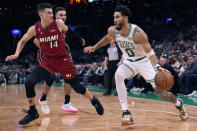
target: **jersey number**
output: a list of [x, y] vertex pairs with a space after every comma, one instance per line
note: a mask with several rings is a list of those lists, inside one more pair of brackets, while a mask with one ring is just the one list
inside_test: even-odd
[[127, 53], [129, 57], [134, 57], [135, 55], [131, 48], [126, 48], [125, 50]]
[[56, 40], [53, 44], [53, 42], [50, 42], [50, 48], [57, 47], [58, 47], [58, 44]]

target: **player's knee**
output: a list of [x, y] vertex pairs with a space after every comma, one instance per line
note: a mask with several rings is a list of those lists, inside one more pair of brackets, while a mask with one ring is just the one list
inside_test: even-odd
[[55, 79], [55, 76], [53, 74], [47, 81], [46, 79], [46, 84], [47, 86], [51, 86]]
[[73, 87], [73, 88], [76, 92], [82, 94], [83, 96], [86, 92], [86, 88], [80, 85], [79, 86], [75, 87], [77, 86]]
[[115, 80], [117, 81], [124, 80], [124, 79], [120, 72], [116, 71], [115, 76]]
[[33, 79], [30, 78], [32, 77], [27, 77], [27, 79], [25, 81], [25, 88], [33, 87], [34, 85]]
[[65, 79], [64, 81], [66, 81], [64, 82], [70, 84], [75, 91], [75, 92], [79, 93], [83, 95], [86, 93], [86, 88], [81, 85], [80, 85], [79, 81], [77, 77], [76, 77], [72, 79], [67, 80], [69, 79]]

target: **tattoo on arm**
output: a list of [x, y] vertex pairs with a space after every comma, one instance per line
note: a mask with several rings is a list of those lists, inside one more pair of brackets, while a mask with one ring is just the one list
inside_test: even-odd
[[29, 104], [32, 104], [32, 100], [29, 100]]
[[136, 27], [134, 31], [134, 35], [136, 33], [140, 33], [142, 30], [138, 27]]
[[164, 100], [174, 103], [176, 102], [176, 98], [171, 92], [163, 91], [159, 89], [155, 88], [155, 91], [158, 96]]

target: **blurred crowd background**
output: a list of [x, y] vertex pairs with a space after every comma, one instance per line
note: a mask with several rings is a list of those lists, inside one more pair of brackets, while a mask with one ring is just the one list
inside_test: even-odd
[[[33, 25], [37, 21], [39, 20], [36, 9], [36, 5], [41, 2], [50, 2], [54, 7], [54, 9], [59, 6], [67, 8], [67, 20], [66, 24], [83, 37], [86, 42], [86, 46], [93, 45], [107, 33], [107, 28], [113, 24], [113, 15], [114, 7], [118, 4], [126, 5], [132, 10], [132, 15], [130, 22], [138, 25], [146, 32], [149, 38], [149, 41], [155, 52], [159, 60], [161, 65], [171, 71], [174, 76], [176, 85], [169, 91], [171, 91], [176, 94], [180, 94], [195, 97], [197, 97], [197, 89], [196, 85], [197, 79], [197, 17], [197, 9], [193, 0], [126, 0], [44, 0], [22, 0], [18, 1], [10, 1], [12, 4], [8, 1], [0, 4], [0, 66], [0, 83], [7, 84], [20, 84], [24, 83], [26, 77], [38, 64], [36, 59], [37, 47], [33, 44], [32, 40], [27, 43], [18, 60], [10, 62], [5, 62], [4, 60], [6, 56], [14, 53], [18, 41], [27, 30], [29, 26]], [[81, 84], [86, 85], [95, 85], [105, 89], [105, 74], [106, 70], [104, 68], [104, 55], [106, 51], [106, 47], [100, 49], [93, 54], [83, 54], [83, 46], [71, 41], [70, 47], [73, 59], [76, 66], [76, 71], [80, 76]], [[128, 90], [133, 91], [141, 91], [146, 94], [149, 91], [153, 91], [151, 86], [145, 82], [145, 81], [139, 74], [132, 79], [124, 81], [127, 85]], [[11, 35], [11, 29], [21, 29], [21, 35]], [[61, 82], [61, 78], [58, 73], [57, 76], [56, 82]]]

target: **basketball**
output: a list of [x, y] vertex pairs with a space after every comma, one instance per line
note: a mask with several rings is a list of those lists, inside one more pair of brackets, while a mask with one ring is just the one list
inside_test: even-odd
[[167, 90], [171, 89], [174, 83], [174, 79], [171, 73], [166, 71], [158, 71], [158, 72], [155, 77], [154, 80], [155, 83], [158, 88], [162, 90]]

